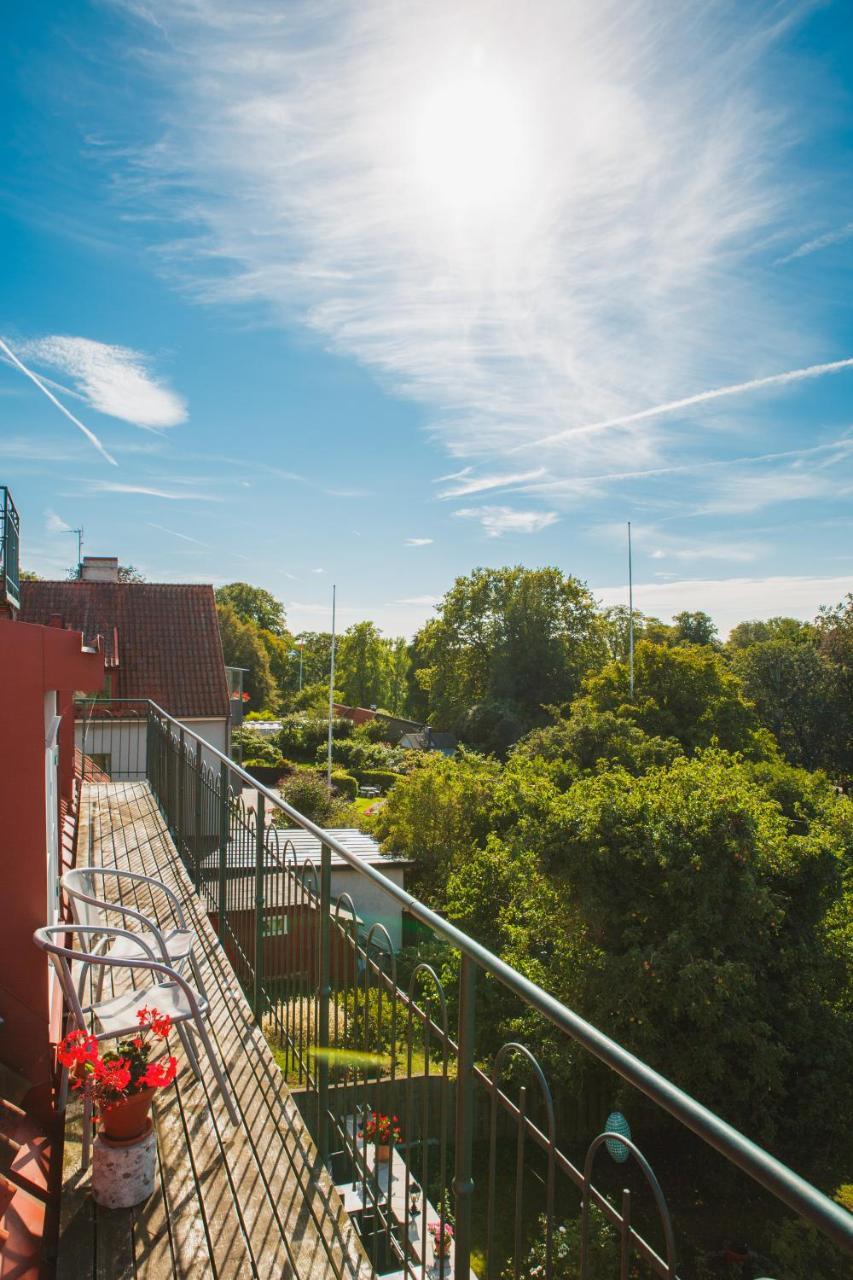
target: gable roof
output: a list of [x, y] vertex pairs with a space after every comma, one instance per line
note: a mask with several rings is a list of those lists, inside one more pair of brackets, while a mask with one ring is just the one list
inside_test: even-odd
[[56, 625], [83, 632], [85, 643], [92, 644], [101, 635], [108, 670], [112, 669], [112, 696], [118, 698], [150, 698], [176, 718], [228, 717], [229, 704], [223, 656], [213, 590], [210, 585], [72, 581], [26, 581], [22, 583], [20, 621]]

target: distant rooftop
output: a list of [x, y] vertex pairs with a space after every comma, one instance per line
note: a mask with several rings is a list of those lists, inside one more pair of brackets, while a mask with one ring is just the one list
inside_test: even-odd
[[213, 588], [209, 585], [118, 582], [111, 572], [118, 562], [111, 558], [92, 558], [95, 577], [69, 581], [22, 581], [20, 621], [58, 626], [82, 632], [85, 644], [92, 645], [102, 636], [106, 665], [112, 672], [112, 698], [150, 698], [176, 718], [227, 718], [229, 703]]

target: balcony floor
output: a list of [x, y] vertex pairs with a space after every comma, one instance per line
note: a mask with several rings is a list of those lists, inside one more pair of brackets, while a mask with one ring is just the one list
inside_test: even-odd
[[[80, 1106], [73, 1101], [68, 1106], [57, 1280], [187, 1277], [296, 1277], [313, 1280], [332, 1276], [366, 1280], [373, 1272], [265, 1041], [181, 863], [146, 781], [84, 786], [77, 861], [143, 872], [158, 878], [178, 893], [200, 941], [202, 974], [211, 1004], [209, 1027], [242, 1120], [236, 1130], [230, 1123], [203, 1052], [203, 1080], [196, 1081], [176, 1037], [173, 1047], [181, 1065], [176, 1086], [164, 1092], [154, 1109], [159, 1165], [158, 1187], [149, 1201], [131, 1210], [105, 1210], [94, 1205], [88, 1192], [89, 1176], [80, 1171]], [[146, 904], [124, 897], [125, 904], [146, 910]]]

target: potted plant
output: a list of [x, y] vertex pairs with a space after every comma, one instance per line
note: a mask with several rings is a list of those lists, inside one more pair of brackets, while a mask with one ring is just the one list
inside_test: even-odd
[[391, 1147], [402, 1139], [397, 1116], [388, 1116], [374, 1111], [369, 1113], [363, 1128], [365, 1138], [375, 1146], [377, 1161], [389, 1161], [391, 1152]]
[[145, 1134], [149, 1128], [148, 1115], [156, 1090], [170, 1085], [176, 1077], [177, 1061], [172, 1055], [163, 1061], [148, 1061], [158, 1041], [165, 1041], [171, 1029], [171, 1018], [152, 1008], [144, 1008], [138, 1012], [139, 1031], [135, 1035], [125, 1038], [102, 1054], [96, 1038], [81, 1031], [73, 1031], [62, 1040], [58, 1052], [59, 1061], [74, 1075], [74, 1088], [79, 1089], [90, 1083], [94, 1103], [97, 1108], [101, 1135], [112, 1143], [131, 1143]]
[[450, 1222], [443, 1222], [435, 1221], [428, 1224], [427, 1229], [433, 1242], [434, 1252], [437, 1258], [448, 1257], [450, 1253], [454, 1237], [454, 1230]]

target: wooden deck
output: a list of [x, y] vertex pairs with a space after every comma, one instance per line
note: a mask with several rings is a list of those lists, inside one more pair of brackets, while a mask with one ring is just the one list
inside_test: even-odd
[[[204, 1054], [200, 1054], [204, 1079], [196, 1081], [176, 1037], [173, 1049], [182, 1064], [175, 1087], [165, 1091], [153, 1110], [158, 1140], [159, 1181], [151, 1200], [132, 1210], [106, 1210], [94, 1205], [88, 1192], [89, 1176], [80, 1172], [80, 1117], [77, 1103], [68, 1107], [57, 1280], [123, 1280], [132, 1277], [162, 1280], [166, 1277], [296, 1277], [314, 1280], [331, 1276], [367, 1280], [372, 1269], [223, 952], [178, 857], [145, 781], [85, 786], [78, 844], [79, 861], [138, 871], [157, 877], [178, 893], [200, 941], [203, 978], [211, 1004], [210, 1030], [242, 1120], [237, 1128], [231, 1125]], [[144, 911], [145, 904], [125, 895], [123, 901]]]

